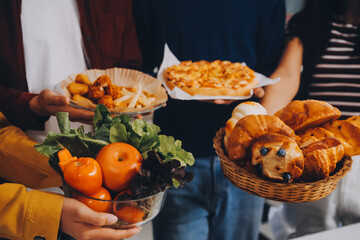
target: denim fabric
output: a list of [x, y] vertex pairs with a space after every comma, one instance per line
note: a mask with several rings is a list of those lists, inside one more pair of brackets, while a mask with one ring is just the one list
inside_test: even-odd
[[154, 219], [153, 224], [154, 240], [221, 240], [252, 240], [257, 239], [263, 211], [264, 199], [249, 194], [233, 186], [223, 175], [220, 165], [220, 161], [218, 157], [203, 158], [196, 159], [195, 165], [187, 169], [195, 174], [192, 183], [185, 184], [184, 188], [174, 189], [168, 190], [164, 207], [158, 216]]

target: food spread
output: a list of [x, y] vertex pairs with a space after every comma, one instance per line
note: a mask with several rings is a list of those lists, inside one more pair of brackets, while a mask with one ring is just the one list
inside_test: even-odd
[[222, 61], [218, 60], [210, 62], [203, 60], [201, 61], [184, 61], [177, 65], [170, 66], [166, 70], [166, 83], [170, 89], [177, 87], [192, 95], [221, 96], [246, 96], [250, 95], [250, 92], [257, 84], [254, 71], [242, 64], [237, 62], [233, 63], [229, 61]]
[[230, 118], [226, 124], [225, 131], [224, 143], [229, 159], [238, 165], [254, 172], [266, 179], [279, 182], [312, 182], [327, 178], [335, 171], [339, 162], [345, 157], [350, 157], [360, 153], [360, 145], [359, 141], [360, 131], [360, 116], [354, 116], [345, 120], [337, 120], [341, 115], [339, 110], [326, 102], [315, 100], [307, 100], [301, 101], [297, 100], [290, 103], [272, 116], [268, 115], [263, 115], [256, 104], [241, 103], [236, 107], [235, 112], [245, 104], [249, 107], [253, 106], [254, 110], [238, 119], [235, 126], [233, 122], [234, 117]]
[[37, 144], [35, 147], [38, 152], [49, 157], [49, 164], [64, 178], [64, 185], [65, 195], [77, 199], [96, 211], [113, 213], [120, 219], [114, 228], [119, 228], [133, 224], [140, 224], [152, 218], [159, 212], [164, 191], [169, 188], [182, 186], [192, 180], [193, 174], [185, 170], [186, 166], [193, 165], [195, 161], [193, 155], [182, 148], [180, 140], [176, 140], [171, 136], [159, 134], [160, 128], [154, 124], [138, 119], [131, 121], [129, 116], [124, 114], [112, 117], [110, 111], [102, 104], [98, 104], [95, 110], [94, 123], [94, 133], [85, 133], [83, 127], [76, 129], [70, 129], [70, 123], [67, 111], [56, 114], [61, 133], [50, 133], [43, 143]]

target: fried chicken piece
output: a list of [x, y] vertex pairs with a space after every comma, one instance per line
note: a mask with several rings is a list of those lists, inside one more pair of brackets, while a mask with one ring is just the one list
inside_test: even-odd
[[120, 91], [122, 91], [122, 87], [115, 85], [111, 85], [107, 87], [106, 86], [105, 91], [106, 95], [110, 95], [113, 99], [114, 100], [115, 100], [123, 96], [122, 92]]
[[72, 94], [70, 95], [77, 95], [75, 94], [83, 95], [87, 94], [89, 90], [89, 87], [87, 85], [80, 83], [73, 82], [71, 83], [67, 86], [68, 91]]
[[110, 77], [107, 75], [103, 75], [99, 77], [98, 77], [93, 84], [93, 86], [100, 86], [106, 88], [104, 87], [108, 87], [112, 85], [112, 83]]
[[97, 101], [102, 98], [105, 94], [104, 88], [100, 86], [94, 86], [90, 87], [87, 97], [91, 100], [95, 102], [95, 103], [99, 102]]
[[106, 95], [102, 97], [98, 102], [98, 104], [104, 104], [108, 109], [116, 107], [115, 106], [113, 99], [110, 95]]

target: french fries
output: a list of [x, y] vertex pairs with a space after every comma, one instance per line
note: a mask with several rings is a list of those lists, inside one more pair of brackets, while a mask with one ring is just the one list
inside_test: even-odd
[[[143, 85], [139, 83], [135, 86], [131, 87], [118, 86], [114, 84], [112, 84], [110, 79], [107, 75], [103, 75], [97, 78], [93, 83], [89, 84], [88, 77], [83, 74], [77, 74], [75, 82], [69, 84], [67, 88], [72, 96], [73, 101], [77, 102], [85, 98], [91, 101], [95, 104], [103, 104], [110, 109], [119, 107], [128, 108], [135, 108], [140, 109], [149, 106], [155, 102], [155, 94], [148, 92], [143, 89]], [[74, 91], [75, 85], [76, 87]]]

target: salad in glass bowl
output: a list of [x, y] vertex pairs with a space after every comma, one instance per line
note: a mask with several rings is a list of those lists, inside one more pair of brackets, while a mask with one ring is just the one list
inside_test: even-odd
[[71, 129], [68, 113], [62, 112], [56, 114], [60, 133], [50, 132], [43, 143], [35, 145], [35, 149], [40, 153], [49, 157], [49, 165], [59, 173], [63, 181], [64, 196], [75, 198], [96, 211], [112, 213], [118, 217], [118, 222], [114, 225], [107, 227], [118, 228], [129, 228], [137, 226], [141, 226], [150, 221], [158, 214], [162, 206], [166, 189], [173, 187], [178, 188], [191, 181], [193, 177], [192, 172], [186, 171], [186, 167], [194, 164], [194, 156], [182, 148], [180, 140], [176, 140], [171, 136], [161, 135], [159, 126], [139, 119], [130, 122], [130, 117], [126, 114], [113, 117], [105, 106], [100, 104], [96, 108], [93, 120], [94, 132], [85, 133], [83, 125], [76, 129]]

